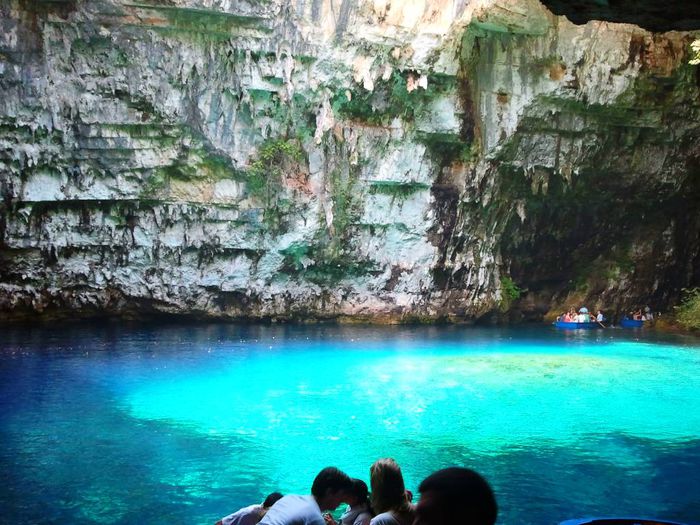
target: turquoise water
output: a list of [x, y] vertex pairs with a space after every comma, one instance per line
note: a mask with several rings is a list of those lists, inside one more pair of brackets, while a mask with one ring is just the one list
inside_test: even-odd
[[495, 487], [501, 510], [499, 524], [545, 525], [576, 516], [613, 514], [654, 516], [700, 523], [700, 339], [655, 336], [639, 331], [607, 330], [566, 333], [547, 328], [523, 329], [316, 327], [208, 325], [143, 327], [88, 326], [59, 329], [3, 330], [0, 334], [0, 520], [9, 523], [208, 523], [273, 491], [308, 493], [314, 474], [331, 464], [367, 481], [369, 465], [379, 457], [392, 456], [402, 465], [408, 487], [413, 490], [433, 470], [455, 464], [472, 467], [486, 475]]

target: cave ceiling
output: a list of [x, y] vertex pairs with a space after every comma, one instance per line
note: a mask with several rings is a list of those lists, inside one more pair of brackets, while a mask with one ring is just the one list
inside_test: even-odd
[[556, 15], [563, 15], [576, 24], [584, 24], [591, 20], [601, 20], [619, 23], [628, 23], [637, 25], [651, 31], [660, 32], [675, 30], [685, 31], [700, 30], [700, 3], [696, 0], [669, 0], [662, 2], [655, 0], [541, 0]]

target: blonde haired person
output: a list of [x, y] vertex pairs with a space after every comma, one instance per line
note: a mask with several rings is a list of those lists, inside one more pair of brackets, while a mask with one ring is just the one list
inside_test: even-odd
[[370, 525], [412, 525], [415, 515], [415, 510], [409, 499], [399, 465], [392, 458], [384, 458], [376, 461], [370, 468], [371, 502], [373, 510], [377, 515], [370, 521]]

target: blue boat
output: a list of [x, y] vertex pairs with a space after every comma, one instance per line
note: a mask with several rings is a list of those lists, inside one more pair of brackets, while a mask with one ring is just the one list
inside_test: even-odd
[[589, 518], [568, 520], [560, 523], [559, 525], [687, 525], [679, 522], [646, 518], [621, 518], [607, 517], [605, 518]]
[[627, 318], [623, 318], [620, 322], [620, 326], [626, 328], [640, 328], [644, 326], [644, 321], [642, 320], [636, 320]]
[[589, 329], [604, 328], [604, 326], [597, 322], [585, 322], [581, 323], [577, 322], [572, 322], [556, 321], [553, 323], [556, 328], [569, 330], [572, 329]]

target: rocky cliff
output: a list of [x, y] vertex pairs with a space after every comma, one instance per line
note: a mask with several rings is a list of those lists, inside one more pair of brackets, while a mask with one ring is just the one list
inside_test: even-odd
[[540, 319], [548, 310], [583, 301], [615, 310], [648, 300], [659, 309], [675, 303], [681, 288], [700, 282], [700, 73], [687, 63], [691, 33], [654, 34], [635, 26], [592, 21], [580, 26], [554, 15], [535, 0], [0, 0], [0, 310], [5, 321], [35, 316], [176, 313], [198, 317], [399, 321], [481, 319], [500, 311]]

